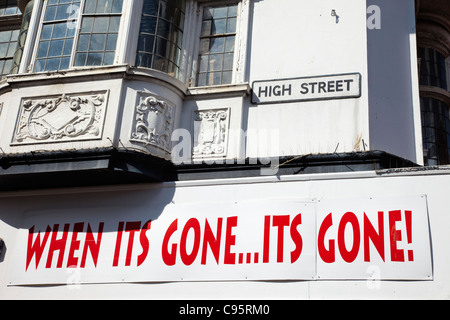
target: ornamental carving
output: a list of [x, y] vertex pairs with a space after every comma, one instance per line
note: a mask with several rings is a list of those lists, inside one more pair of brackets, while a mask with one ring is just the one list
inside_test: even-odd
[[130, 141], [135, 143], [142, 144], [147, 148], [150, 146], [156, 147], [170, 153], [171, 149], [171, 135], [173, 123], [173, 117], [172, 115], [174, 107], [172, 103], [154, 96], [143, 93], [139, 93], [139, 101], [135, 109], [135, 114]]
[[228, 131], [229, 113], [228, 109], [219, 109], [215, 110], [196, 111], [194, 114], [194, 134], [193, 157], [218, 156], [226, 156], [226, 148]]
[[13, 144], [24, 144], [44, 142], [61, 142], [68, 141], [97, 139], [101, 138], [101, 134], [106, 106], [106, 91], [100, 93], [68, 95], [65, 94], [55, 97], [24, 99], [19, 111], [19, 115], [13, 140]]

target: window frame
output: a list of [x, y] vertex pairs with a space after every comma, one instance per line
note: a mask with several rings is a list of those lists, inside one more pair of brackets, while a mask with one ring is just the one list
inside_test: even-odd
[[[35, 37], [32, 37], [32, 48], [28, 65], [27, 71], [33, 73], [40, 73], [53, 72], [88, 69], [102, 67], [101, 65], [89, 66], [76, 66], [74, 65], [81, 29], [81, 25], [83, 18], [83, 11], [85, 6], [86, 0], [80, 0], [80, 7], [76, 22], [75, 32], [73, 40], [73, 44], [71, 52], [69, 65], [67, 69], [61, 69], [53, 71], [40, 71], [36, 72], [34, 71], [36, 63], [39, 46], [43, 29], [46, 22], [44, 22], [46, 7], [47, 9], [47, 0], [40, 0], [39, 4], [35, 10], [39, 12], [39, 17], [36, 18], [37, 27], [35, 27], [36, 32]], [[105, 67], [121, 64], [124, 56], [123, 52], [126, 46], [122, 45], [125, 29], [124, 25], [128, 24], [132, 14], [127, 10], [130, 4], [131, 0], [123, 0], [121, 15], [114, 57], [113, 64], [111, 65], [106, 65]], [[113, 16], [110, 14], [103, 14], [108, 17]], [[86, 14], [86, 16], [90, 16], [93, 14]]]

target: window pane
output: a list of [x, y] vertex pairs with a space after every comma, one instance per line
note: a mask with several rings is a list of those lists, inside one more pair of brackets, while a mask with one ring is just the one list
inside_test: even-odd
[[48, 50], [49, 46], [49, 41], [41, 41], [40, 45], [39, 46], [37, 57], [39, 58], [46, 57], [47, 55]]
[[228, 54], [224, 54], [224, 58], [223, 69], [226, 70], [232, 70], [233, 64], [233, 53], [226, 53]]
[[224, 50], [224, 48], [225, 38], [221, 37], [222, 38], [216, 38], [211, 40], [211, 44], [210, 53], [216, 53], [223, 52]]
[[218, 20], [214, 20], [211, 34], [213, 35], [220, 34], [224, 34], [226, 31], [226, 19], [222, 19]]
[[117, 38], [117, 34], [110, 34], [107, 36], [106, 49], [104, 50], [110, 51], [114, 51], [116, 47]]
[[205, 7], [203, 13], [203, 20], [208, 20], [213, 18], [213, 11], [214, 9], [210, 7]]
[[59, 69], [60, 62], [60, 58], [53, 58], [51, 59], [47, 59], [47, 63], [45, 69], [45, 71], [55, 71]]
[[103, 54], [101, 53], [88, 53], [87, 59], [86, 66], [98, 66], [102, 64], [102, 58]]
[[167, 72], [168, 63], [167, 59], [160, 57], [156, 56], [155, 55], [154, 60], [155, 69], [165, 72]]
[[235, 40], [235, 36], [230, 36], [232, 37], [226, 37], [225, 42], [225, 47], [224, 51], [227, 52], [234, 52]]
[[75, 34], [76, 28], [76, 21], [69, 21], [67, 24], [67, 31], [66, 36], [67, 38], [71, 37], [73, 38]]
[[11, 73], [11, 71], [13, 64], [13, 59], [8, 59], [7, 61], [6, 59], [3, 70], [2, 75], [6, 75]]
[[82, 21], [81, 32], [84, 33], [90, 33], [92, 31], [93, 19], [94, 18], [88, 17], [84, 17]]
[[113, 52], [106, 52], [104, 56], [103, 66], [104, 65], [112, 65], [114, 61], [115, 53]]
[[71, 57], [66, 57], [62, 58], [61, 62], [60, 69], [65, 70], [63, 69], [67, 69], [69, 68], [70, 58]]
[[209, 38], [205, 38], [200, 40], [199, 49], [199, 53], [202, 54], [209, 53], [210, 45], [210, 40]]
[[228, 7], [228, 17], [236, 17], [237, 15], [237, 5], [233, 5]]
[[157, 37], [156, 46], [156, 54], [160, 55], [161, 56], [165, 57], [167, 52], [167, 40], [163, 39], [164, 38]]
[[36, 60], [35, 66], [34, 69], [35, 72], [39, 72], [44, 71], [45, 65], [46, 60]]
[[84, 66], [86, 62], [87, 53], [77, 53], [75, 58], [75, 62], [74, 65], [77, 66]]
[[223, 59], [223, 55], [219, 54], [214, 54], [216, 55], [210, 55], [210, 64], [209, 66], [211, 71], [217, 71], [222, 70]]
[[11, 35], [11, 31], [1, 31], [0, 34], [0, 42], [9, 42]]
[[157, 16], [158, 14], [158, 1], [144, 1], [143, 12], [143, 14], [148, 15]]
[[207, 78], [207, 85], [220, 85], [221, 83], [221, 72], [213, 72], [215, 73], [210, 73]]
[[17, 30], [13, 30], [12, 33], [11, 37], [11, 41], [16, 41], [18, 40], [18, 36], [19, 36], [20, 31], [19, 29]]
[[66, 35], [67, 23], [56, 23], [58, 24], [54, 24], [53, 33], [52, 35], [52, 39], [59, 38], [64, 38]]
[[92, 51], [103, 51], [105, 47], [106, 39], [106, 34], [92, 34], [89, 50]]
[[204, 73], [202, 73], [198, 75], [197, 85], [200, 86], [206, 86], [206, 75], [208, 74]]
[[60, 5], [57, 7], [56, 20], [63, 20], [68, 19], [69, 15], [71, 12], [72, 11], [68, 4], [64, 4], [66, 5]]
[[219, 8], [214, 8], [213, 18], [216, 19], [221, 18], [225, 18], [227, 15], [227, 7], [217, 7]]
[[88, 51], [89, 43], [90, 39], [90, 35], [81, 35], [79, 36], [78, 45], [78, 51]]
[[151, 68], [152, 64], [152, 55], [150, 54], [142, 53], [138, 53], [136, 60], [136, 64], [139, 66], [149, 68]]
[[93, 13], [95, 12], [96, 4], [96, 0], [86, 0], [84, 9], [84, 13]]
[[48, 6], [46, 10], [45, 16], [44, 17], [44, 21], [51, 21], [55, 20], [56, 11], [57, 7], [55, 6]]
[[94, 33], [99, 32], [107, 32], [108, 29], [109, 19], [108, 17], [96, 17], [94, 21], [93, 31]]
[[120, 17], [111, 17], [110, 19], [109, 26], [109, 30], [107, 30], [111, 33], [112, 32], [117, 32], [119, 31], [120, 21]]
[[107, 9], [110, 9], [110, 2], [112, 1], [104, 0], [97, 0], [96, 13], [108, 13], [111, 12]]
[[63, 55], [67, 55], [69, 56], [71, 55], [73, 43], [73, 39], [66, 39], [65, 41]]
[[170, 27], [170, 22], [162, 19], [160, 20], [159, 20], [157, 28], [157, 34], [162, 37], [167, 38], [169, 37]]
[[202, 55], [204, 56], [200, 56], [199, 63], [199, 72], [204, 72], [208, 71], [208, 60], [209, 56], [207, 55]]
[[226, 71], [228, 72], [223, 72], [222, 75], [222, 79], [221, 84], [230, 84], [232, 81], [232, 72], [230, 71]]
[[227, 20], [227, 28], [226, 32], [229, 33], [235, 33], [236, 31], [236, 20], [237, 22], [236, 18], [232, 18]]
[[114, 0], [113, 2], [112, 9], [112, 13], [121, 13], [122, 9], [123, 0]]
[[42, 30], [41, 39], [42, 40], [52, 39], [51, 38], [53, 27], [53, 25], [45, 25]]
[[207, 21], [203, 21], [202, 24], [201, 32], [200, 36], [206, 36], [211, 35], [211, 33], [212, 21], [210, 20], [205, 20]]
[[9, 44], [10, 43], [0, 43], [0, 58], [4, 58], [6, 56]]
[[139, 37], [138, 47], [138, 51], [142, 51], [151, 53], [153, 52], [154, 42], [154, 36], [146, 35], [141, 35], [143, 36]]
[[146, 18], [141, 20], [140, 31], [142, 33], [156, 34], [154, 33], [156, 32], [157, 18], [155, 17], [146, 17]]

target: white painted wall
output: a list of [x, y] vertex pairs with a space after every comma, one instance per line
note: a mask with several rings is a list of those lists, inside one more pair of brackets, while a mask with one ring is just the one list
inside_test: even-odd
[[[379, 28], [367, 29], [368, 44], [369, 96], [370, 148], [374, 150], [381, 150], [395, 154], [420, 164], [423, 163], [420, 111], [420, 104], [418, 90], [417, 49], [416, 41], [414, 0], [393, 1], [385, 0], [367, 0], [367, 6], [376, 5], [380, 20]], [[370, 12], [369, 16], [378, 13]]]
[[[366, 10], [365, 1], [331, 1], [309, 2], [291, 0], [283, 1], [266, 1], [252, 1], [249, 53], [249, 81], [291, 78], [359, 72], [362, 76], [362, 94], [360, 98], [354, 99], [315, 101], [259, 105], [248, 105], [248, 131], [260, 133], [248, 140], [247, 153], [249, 157], [273, 155], [293, 155], [341, 152], [348, 152], [364, 149], [363, 140], [368, 145], [369, 136], [368, 119], [366, 21]], [[279, 145], [267, 144], [264, 138], [264, 131], [275, 137]], [[338, 21], [331, 13], [333, 9], [338, 16]]]

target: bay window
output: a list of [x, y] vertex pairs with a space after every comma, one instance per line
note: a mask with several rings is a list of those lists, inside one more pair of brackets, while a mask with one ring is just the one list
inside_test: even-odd
[[245, 70], [246, 23], [249, 10], [248, 3], [234, 0], [213, 2], [200, 0], [37, 0], [38, 15], [35, 21], [33, 39], [26, 48], [25, 61], [19, 72], [47, 72], [117, 64], [140, 68], [157, 70], [168, 74], [190, 86], [211, 86], [244, 82]]

